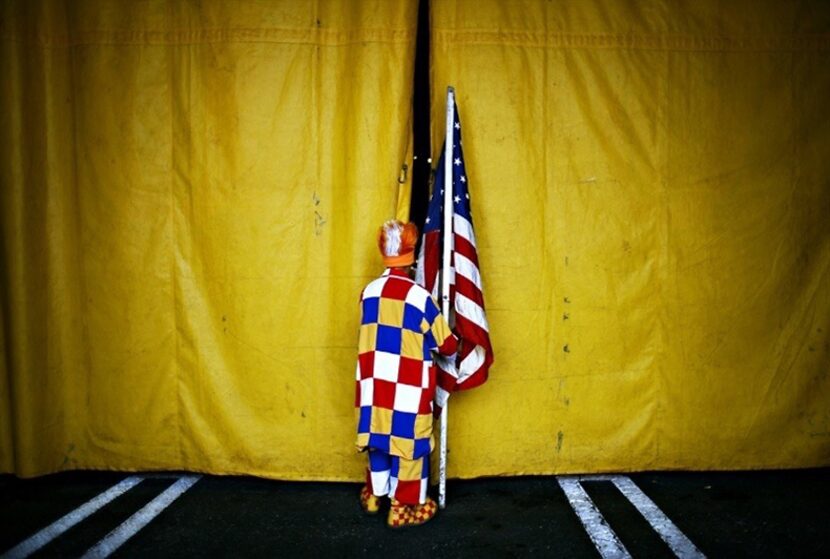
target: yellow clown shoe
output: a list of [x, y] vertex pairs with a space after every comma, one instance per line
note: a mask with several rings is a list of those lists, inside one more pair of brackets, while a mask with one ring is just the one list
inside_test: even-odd
[[437, 513], [438, 508], [436, 502], [428, 496], [425, 503], [417, 505], [411, 506], [411, 512], [413, 519], [414, 525], [424, 524], [433, 518]]
[[380, 509], [381, 497], [376, 496], [369, 490], [368, 486], [364, 486], [361, 490], [360, 495], [360, 501], [361, 507], [366, 514], [373, 515], [378, 513]]
[[426, 503], [415, 505], [404, 505], [396, 500], [392, 499], [390, 510], [387, 519], [387, 525], [392, 528], [401, 528], [411, 526], [417, 526], [425, 523], [433, 518], [437, 512], [437, 505], [433, 499], [427, 497]]

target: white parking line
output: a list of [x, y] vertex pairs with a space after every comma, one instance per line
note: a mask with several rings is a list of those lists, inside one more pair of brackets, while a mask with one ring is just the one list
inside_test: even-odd
[[590, 538], [601, 555], [604, 559], [631, 558], [631, 556], [594, 504], [576, 477], [563, 476], [558, 477], [558, 481], [573, 508], [583, 525]]
[[0, 559], [21, 559], [29, 556], [118, 497], [142, 481], [143, 476], [130, 476], [117, 484], [61, 518], [11, 549], [0, 555]]
[[[592, 533], [596, 528], [597, 521], [607, 526], [601, 514], [592, 503], [582, 487], [581, 482], [609, 481], [613, 483], [619, 490], [643, 516], [661, 538], [670, 548], [676, 556], [682, 559], [705, 559], [705, 556], [631, 479], [625, 476], [600, 474], [596, 475], [566, 476], [559, 478], [559, 482], [568, 497], [601, 555], [606, 556]], [[592, 525], [588, 525], [575, 504], [571, 494], [578, 496], [580, 491], [595, 513], [596, 517], [591, 517], [592, 512], [587, 513]], [[566, 480], [571, 492], [562, 484]], [[623, 552], [628, 553], [623, 546]], [[614, 538], [617, 536], [611, 531]]]
[[112, 531], [83, 555], [83, 559], [99, 559], [106, 558], [144, 527], [200, 479], [201, 475], [183, 476], [163, 492], [134, 514], [123, 523]]
[[706, 557], [677, 527], [657, 506], [630, 478], [622, 476], [613, 476], [612, 481], [645, 518], [653, 528], [680, 559], [693, 558], [698, 559]]

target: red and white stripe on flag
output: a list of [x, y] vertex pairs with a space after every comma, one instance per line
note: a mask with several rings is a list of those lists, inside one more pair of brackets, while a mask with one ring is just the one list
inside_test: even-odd
[[472, 224], [459, 214], [454, 214], [453, 219], [453, 235], [454, 247], [452, 258], [454, 273], [451, 278], [451, 305], [455, 311], [454, 322], [455, 330], [462, 343], [457, 363], [458, 379], [452, 389], [467, 389], [479, 386], [487, 380], [489, 368], [493, 361], [493, 354], [489, 336], [489, 327], [485, 312], [481, 278], [475, 237]]

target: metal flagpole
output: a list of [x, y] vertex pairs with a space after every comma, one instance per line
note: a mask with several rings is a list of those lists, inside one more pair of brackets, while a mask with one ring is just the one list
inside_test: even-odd
[[[450, 315], [450, 273], [453, 232], [453, 207], [452, 202], [454, 186], [452, 179], [453, 147], [455, 114], [454, 89], [451, 85], [447, 90], [445, 146], [444, 161], [443, 238], [442, 282], [441, 286], [442, 302], [442, 314], [449, 323]], [[446, 505], [447, 442], [447, 432], [448, 400], [442, 408], [440, 430], [439, 461], [439, 508], [444, 509]]]

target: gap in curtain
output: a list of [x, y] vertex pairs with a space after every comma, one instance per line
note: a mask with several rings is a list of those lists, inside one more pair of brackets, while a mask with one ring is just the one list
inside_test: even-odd
[[430, 40], [429, 17], [429, 0], [419, 0], [413, 84], [413, 142], [414, 146], [413, 171], [410, 202], [410, 219], [422, 232], [427, 210], [432, 170], [431, 161], [430, 112], [430, 59], [429, 44]]

